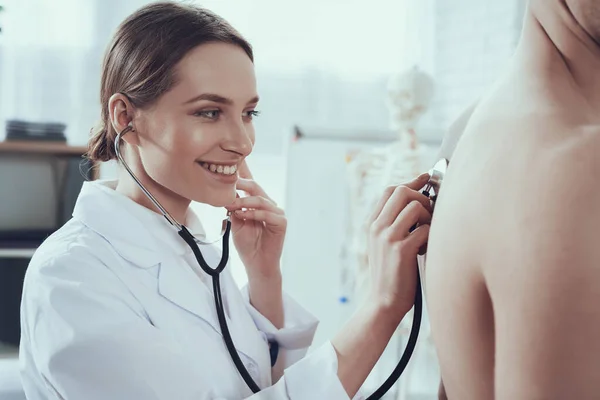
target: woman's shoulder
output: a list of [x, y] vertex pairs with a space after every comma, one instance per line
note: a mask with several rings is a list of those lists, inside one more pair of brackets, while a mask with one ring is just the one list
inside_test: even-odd
[[[22, 297], [22, 311], [30, 310], [24, 314], [31, 315], [32, 310], [46, 310], [50, 308], [65, 310], [73, 308], [73, 302], [83, 304], [100, 304], [103, 299], [121, 299], [121, 303], [137, 310], [142, 309], [119, 270], [120, 261], [118, 255], [111, 246], [102, 236], [79, 221], [72, 219], [46, 239], [36, 251], [27, 268], [24, 281]], [[59, 300], [68, 299], [67, 303]]]
[[36, 342], [43, 342], [49, 352], [56, 351], [64, 342], [65, 338], [77, 334], [82, 338], [100, 327], [107, 327], [120, 319], [125, 322], [145, 317], [143, 306], [127, 284], [114, 269], [119, 262], [118, 258], [103, 237], [79, 221], [71, 220], [45, 240], [34, 254], [25, 274], [20, 312], [21, 316], [22, 340], [26, 347]]
[[106, 265], [111, 254], [108, 243], [99, 235], [78, 220], [72, 219], [48, 237], [36, 250], [27, 268], [26, 280], [33, 276], [47, 276], [50, 271], [52, 276], [64, 276], [70, 272], [75, 273], [84, 267], [88, 271], [95, 266], [101, 269]]

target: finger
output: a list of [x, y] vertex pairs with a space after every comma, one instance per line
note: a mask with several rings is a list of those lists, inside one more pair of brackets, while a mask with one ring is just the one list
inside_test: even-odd
[[251, 220], [265, 222], [268, 226], [278, 228], [285, 228], [287, 224], [287, 219], [283, 215], [263, 210], [237, 210], [233, 212], [236, 218], [247, 220]]
[[245, 159], [240, 163], [240, 164], [238, 168], [238, 175], [240, 178], [249, 179], [253, 179], [252, 173], [251, 173], [247, 163]]
[[274, 204], [276, 204], [266, 193], [262, 187], [256, 183], [256, 181], [249, 179], [239, 178], [236, 185], [236, 190], [241, 190], [247, 192], [251, 196], [259, 196], [265, 198], [270, 201]]
[[403, 186], [406, 186], [415, 191], [419, 190], [425, 186], [425, 185], [428, 181], [430, 177], [431, 176], [427, 173], [423, 173], [417, 177], [407, 183], [403, 184]]
[[[385, 190], [382, 196], [367, 221], [369, 225], [375, 221], [378, 218], [387, 202], [393, 194], [397, 186], [388, 186]], [[429, 173], [424, 173], [410, 182], [405, 185], [400, 186], [406, 186], [410, 188], [417, 188], [412, 190], [418, 190], [424, 186], [427, 182], [429, 178]]]
[[379, 227], [384, 229], [387, 227], [392, 225], [407, 206], [411, 202], [415, 201], [421, 204], [421, 206], [427, 210], [431, 210], [431, 204], [429, 198], [421, 193], [414, 190], [406, 186], [399, 186], [394, 192], [383, 208], [376, 222]]
[[367, 225], [371, 225], [379, 216], [382, 210], [386, 203], [392, 195], [396, 187], [392, 186], [388, 186], [385, 190], [382, 196], [375, 207], [371, 214], [367, 220]]
[[427, 252], [428, 246], [427, 242], [426, 244], [422, 246], [419, 250], [419, 255], [425, 255]]
[[417, 224], [420, 225], [428, 225], [431, 223], [432, 215], [419, 201], [412, 201], [405, 207], [394, 222], [390, 227], [391, 232], [390, 236], [395, 239], [401, 239], [407, 237], [410, 233], [409, 231], [413, 225]]
[[257, 196], [251, 196], [249, 197], [237, 198], [232, 204], [225, 207], [227, 210], [232, 211], [243, 209], [259, 209], [276, 213], [277, 214], [284, 214], [283, 210], [277, 207], [269, 200], [263, 197]]
[[411, 248], [415, 249], [415, 256], [417, 251], [423, 247], [427, 243], [429, 235], [430, 229], [430, 225], [421, 225], [410, 234], [405, 240], [405, 244]]

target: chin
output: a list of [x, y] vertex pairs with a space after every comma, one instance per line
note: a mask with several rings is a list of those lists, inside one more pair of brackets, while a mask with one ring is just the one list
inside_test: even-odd
[[206, 204], [215, 207], [224, 207], [229, 205], [235, 201], [236, 197], [236, 193], [235, 186], [232, 186], [230, 190], [225, 190], [217, 191], [211, 190], [210, 193], [203, 192], [198, 194], [192, 198], [193, 201]]

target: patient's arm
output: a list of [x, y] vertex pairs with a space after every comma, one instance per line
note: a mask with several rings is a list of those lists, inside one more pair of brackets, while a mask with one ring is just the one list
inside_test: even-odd
[[[450, 160], [458, 142], [465, 130], [476, 108], [479, 101], [476, 101], [467, 107], [449, 127], [444, 137], [436, 160], [443, 158]], [[440, 378], [438, 390], [438, 400], [448, 400], [445, 391], [442, 379]], [[423, 269], [426, 258], [425, 254], [425, 258], [420, 260], [421, 276], [424, 277]]]
[[569, 138], [560, 149], [560, 154], [547, 160], [548, 173], [535, 177], [538, 191], [532, 191], [512, 218], [523, 221], [520, 227], [505, 235], [518, 235], [521, 244], [511, 265], [496, 265], [484, 272], [494, 307], [496, 342], [495, 377], [495, 400], [564, 399], [598, 399], [600, 394], [600, 190], [595, 182], [600, 176], [600, 163], [595, 155], [599, 148], [599, 140], [579, 146], [576, 138]]
[[[444, 136], [438, 155], [437, 159], [445, 158], [445, 159], [450, 160], [458, 142], [462, 136], [479, 102], [478, 100], [467, 107], [449, 127], [448, 130]], [[438, 400], [447, 400], [446, 394], [442, 379], [440, 378], [438, 390]], [[424, 276], [423, 271], [422, 272], [421, 276]]]

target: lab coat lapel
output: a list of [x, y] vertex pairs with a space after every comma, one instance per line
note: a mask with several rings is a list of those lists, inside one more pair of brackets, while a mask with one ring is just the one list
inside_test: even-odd
[[[232, 339], [238, 352], [243, 354], [262, 367], [269, 369], [269, 358], [268, 349], [250, 314], [247, 309], [247, 304], [234, 280], [230, 268], [231, 266], [229, 262], [225, 269], [220, 275], [220, 282], [227, 322]], [[221, 249], [215, 246], [206, 246], [200, 248], [209, 264], [213, 266], [219, 263], [222, 254]]]
[[200, 318], [210, 325], [216, 332], [221, 333], [218, 322], [212, 292], [189, 267], [181, 257], [173, 257], [161, 262], [158, 278], [158, 288], [160, 295], [167, 299], [184, 310], [191, 313]]
[[[219, 325], [212, 290], [203, 283], [182, 257], [176, 257], [161, 263], [158, 278], [158, 288], [160, 295], [181, 308], [206, 322], [217, 333], [222, 337], [222, 332]], [[231, 285], [229, 273], [226, 271], [221, 274], [221, 289], [226, 311], [226, 319], [236, 350], [259, 364], [263, 362], [261, 355], [264, 345], [249, 314], [245, 308], [244, 301], [240, 294]], [[213, 247], [200, 247], [208, 264], [212, 266], [217, 264], [220, 258]], [[212, 286], [212, 281], [209, 279], [208, 283]]]
[[227, 297], [230, 304], [229, 311], [230, 320], [228, 321], [234, 342], [238, 351], [242, 352], [255, 361], [261, 368], [261, 370], [270, 370], [270, 358], [267, 345], [261, 334], [257, 329], [253, 319], [247, 309], [247, 304], [227, 268], [223, 273], [222, 283], [223, 289], [229, 292]]

